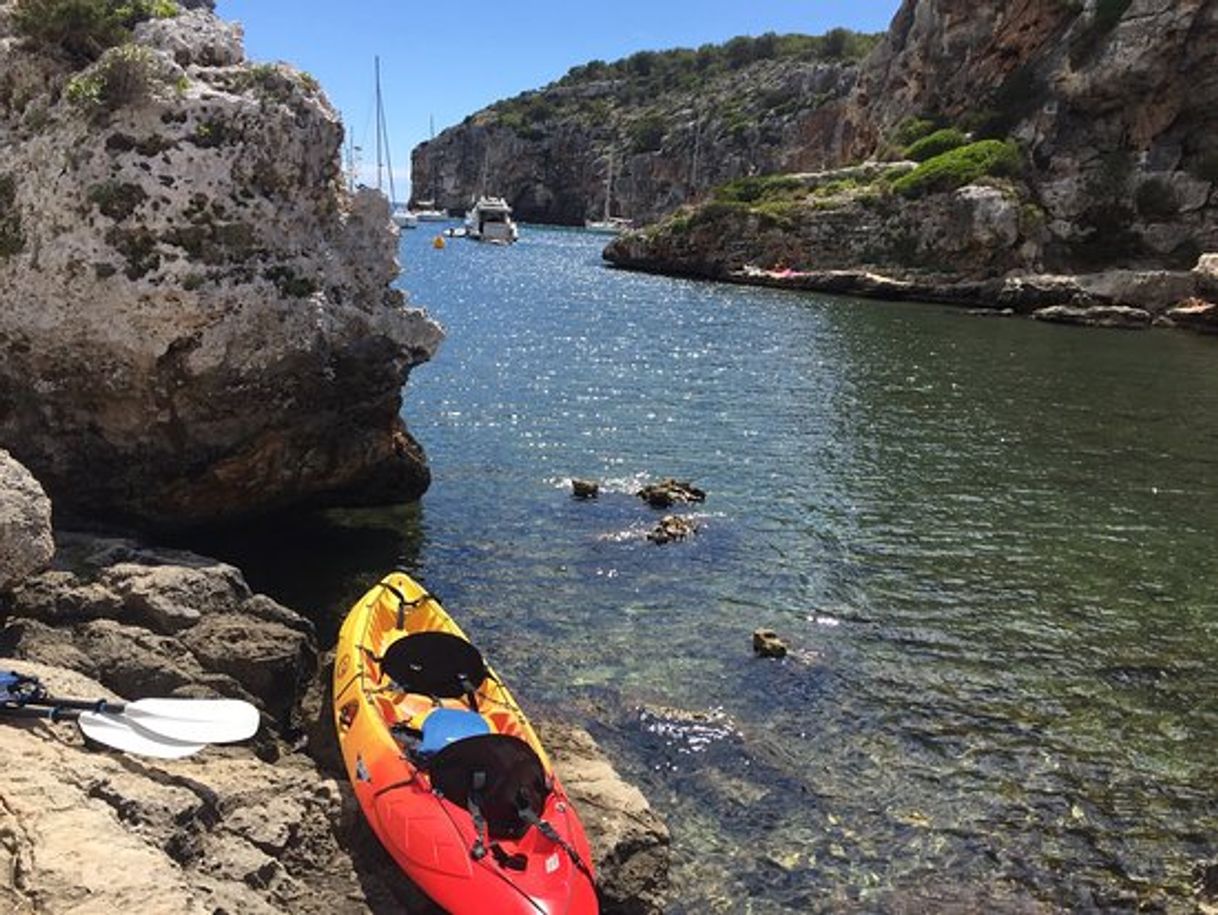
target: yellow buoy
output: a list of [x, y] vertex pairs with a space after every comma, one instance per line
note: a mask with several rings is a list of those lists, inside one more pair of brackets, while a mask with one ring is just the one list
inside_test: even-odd
[[445, 248], [445, 242], [442, 236], [438, 235], [434, 239], [433, 244], [433, 248], [439, 250]]

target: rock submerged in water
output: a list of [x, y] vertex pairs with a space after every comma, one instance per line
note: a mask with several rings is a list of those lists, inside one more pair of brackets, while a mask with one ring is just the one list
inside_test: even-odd
[[[0, 107], [0, 286], [6, 293], [0, 331], [0, 440], [40, 479], [62, 513], [177, 527], [304, 505], [401, 502], [419, 496], [429, 482], [424, 456], [399, 419], [402, 387], [411, 367], [429, 359], [443, 338], [441, 328], [389, 286], [398, 274], [397, 239], [382, 195], [347, 192], [340, 168], [341, 122], [312, 78], [285, 65], [253, 65], [243, 59], [240, 31], [201, 8], [138, 26], [132, 52], [116, 48], [81, 72], [64, 56], [13, 34], [12, 0], [0, 0], [0, 83], [21, 94], [23, 105]], [[94, 111], [64, 89], [71, 79], [106, 79], [119, 58], [141, 68], [146, 90]]]
[[698, 529], [697, 524], [691, 519], [675, 515], [668, 515], [661, 519], [655, 527], [647, 533], [647, 538], [650, 542], [660, 545], [682, 540], [694, 535]]
[[576, 479], [572, 479], [572, 493], [575, 498], [584, 500], [595, 499], [599, 497], [599, 484], [595, 481]]
[[756, 656], [764, 658], [784, 658], [788, 652], [788, 648], [784, 641], [780, 638], [774, 630], [766, 628], [759, 628], [754, 631], [752, 639], [753, 652]]
[[645, 486], [637, 492], [638, 497], [642, 499], [655, 508], [667, 508], [678, 503], [692, 503], [705, 501], [706, 493], [692, 484], [671, 478], [667, 478], [658, 483]]
[[1165, 316], [1173, 325], [1186, 328], [1204, 333], [1218, 333], [1218, 304], [1194, 297], [1181, 302], [1167, 312]]

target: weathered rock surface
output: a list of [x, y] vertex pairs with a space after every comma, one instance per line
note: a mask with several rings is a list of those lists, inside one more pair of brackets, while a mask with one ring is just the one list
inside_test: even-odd
[[441, 338], [441, 329], [388, 285], [397, 277], [396, 240], [384, 198], [371, 192], [349, 195], [340, 174], [341, 123], [311, 78], [285, 65], [252, 65], [243, 58], [239, 28], [215, 20], [206, 3], [177, 17], [142, 24], [132, 46], [113, 49], [83, 70], [13, 34], [8, 2], [0, 1], [0, 284], [6, 301], [0, 315], [0, 442], [39, 477], [61, 512], [178, 526], [310, 503], [405, 501], [420, 494], [429, 480], [422, 454], [399, 420], [402, 386], [411, 367], [431, 357]]
[[1218, 333], [1218, 304], [1197, 298], [1188, 298], [1167, 311], [1165, 317], [1175, 325], [1205, 333]]
[[[287, 753], [274, 764], [261, 761], [245, 749], [209, 747], [193, 757], [173, 762], [150, 760], [85, 746], [76, 729], [67, 724], [0, 722], [6, 762], [0, 772], [0, 908], [11, 913], [123, 912], [209, 913], [322, 913], [368, 911], [433, 911], [397, 881], [370, 833], [359, 825], [353, 800], [342, 784], [321, 774], [307, 756]], [[20, 662], [11, 666], [40, 677], [58, 695], [114, 698], [98, 682], [58, 668]]]
[[253, 594], [238, 569], [191, 553], [147, 548], [132, 541], [61, 534], [53, 569], [20, 582], [9, 597], [9, 614], [0, 631], [0, 654], [78, 671], [122, 695], [193, 695], [210, 692], [251, 700], [285, 727], [291, 724], [298, 696], [315, 671], [316, 654], [311, 623], [265, 596]]
[[697, 503], [704, 502], [706, 498], [706, 492], [687, 481], [679, 481], [673, 478], [666, 478], [658, 483], [646, 485], [637, 492], [637, 496], [654, 508], [667, 508], [677, 503]]
[[1218, 18], [1213, 0], [1130, 0], [1108, 3], [1068, 4], [1045, 0], [1013, 4], [994, 0], [905, 0], [885, 39], [860, 69], [859, 80], [832, 129], [815, 134], [810, 143], [830, 163], [852, 161], [879, 153], [902, 121], [915, 113], [989, 134], [1016, 137], [1028, 152], [1034, 201], [1045, 210], [1048, 233], [1043, 256], [1050, 270], [1086, 270], [1115, 265], [1190, 268], [1200, 251], [1213, 249], [1218, 230], [1212, 203], [1214, 107], [1218, 84], [1213, 65], [1218, 54]]
[[1143, 329], [1150, 326], [1151, 318], [1150, 314], [1144, 310], [1125, 306], [1105, 306], [1079, 307], [1064, 305], [1055, 305], [1033, 311], [1032, 318], [1047, 322], [1122, 329]]
[[665, 515], [646, 535], [646, 539], [654, 544], [662, 545], [687, 539], [698, 532], [698, 523], [692, 519], [676, 515]]
[[667, 889], [670, 858], [670, 837], [667, 828], [651, 808], [638, 788], [624, 782], [589, 734], [581, 728], [553, 723], [539, 725], [539, 734], [587, 831], [595, 856], [603, 912], [624, 915], [649, 915], [663, 911], [664, 895]]
[[0, 592], [6, 591], [20, 580], [46, 567], [50, 562], [54, 549], [51, 521], [51, 503], [37, 480], [5, 451], [0, 448]]
[[752, 645], [755, 656], [766, 658], [784, 658], [789, 650], [786, 644], [773, 629], [760, 628], [755, 630], [752, 636]]

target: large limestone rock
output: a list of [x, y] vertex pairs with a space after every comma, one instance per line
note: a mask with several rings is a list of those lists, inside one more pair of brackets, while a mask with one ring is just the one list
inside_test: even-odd
[[5, 0], [0, 0], [0, 345], [0, 442], [37, 475], [64, 513], [173, 525], [224, 519], [291, 505], [396, 501], [417, 497], [429, 480], [422, 453], [399, 419], [402, 386], [411, 367], [431, 357], [442, 337], [439, 327], [388, 285], [397, 277], [396, 235], [383, 197], [368, 191], [350, 195], [340, 172], [341, 123], [312, 78], [285, 65], [253, 65], [243, 59], [239, 29], [217, 21], [204, 4], [180, 16], [140, 26], [134, 46], [112, 50], [82, 70], [12, 34]]
[[51, 503], [36, 479], [4, 450], [0, 448], [0, 593], [7, 590], [32, 573], [39, 572], [49, 564], [54, 551], [51, 523]]
[[218, 693], [251, 700], [285, 727], [293, 721], [298, 696], [313, 675], [317, 661], [311, 624], [264, 595], [254, 595], [237, 568], [187, 552], [148, 548], [131, 541], [61, 533], [55, 568], [27, 579], [11, 593], [9, 617], [0, 630], [0, 653], [77, 671], [126, 696]]

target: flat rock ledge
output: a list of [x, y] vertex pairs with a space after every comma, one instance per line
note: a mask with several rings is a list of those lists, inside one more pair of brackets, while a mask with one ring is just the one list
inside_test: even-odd
[[743, 285], [903, 301], [956, 305], [986, 313], [1030, 316], [1048, 322], [1130, 329], [1174, 327], [1210, 334], [1218, 332], [1218, 255], [1203, 255], [1193, 271], [1138, 270], [1112, 270], [1090, 274], [1019, 274], [980, 280], [944, 275], [885, 272], [879, 269], [775, 270], [749, 266], [724, 272], [709, 263], [652, 259], [636, 246], [622, 244], [614, 249], [613, 265], [619, 268], [666, 275], [691, 276]]

